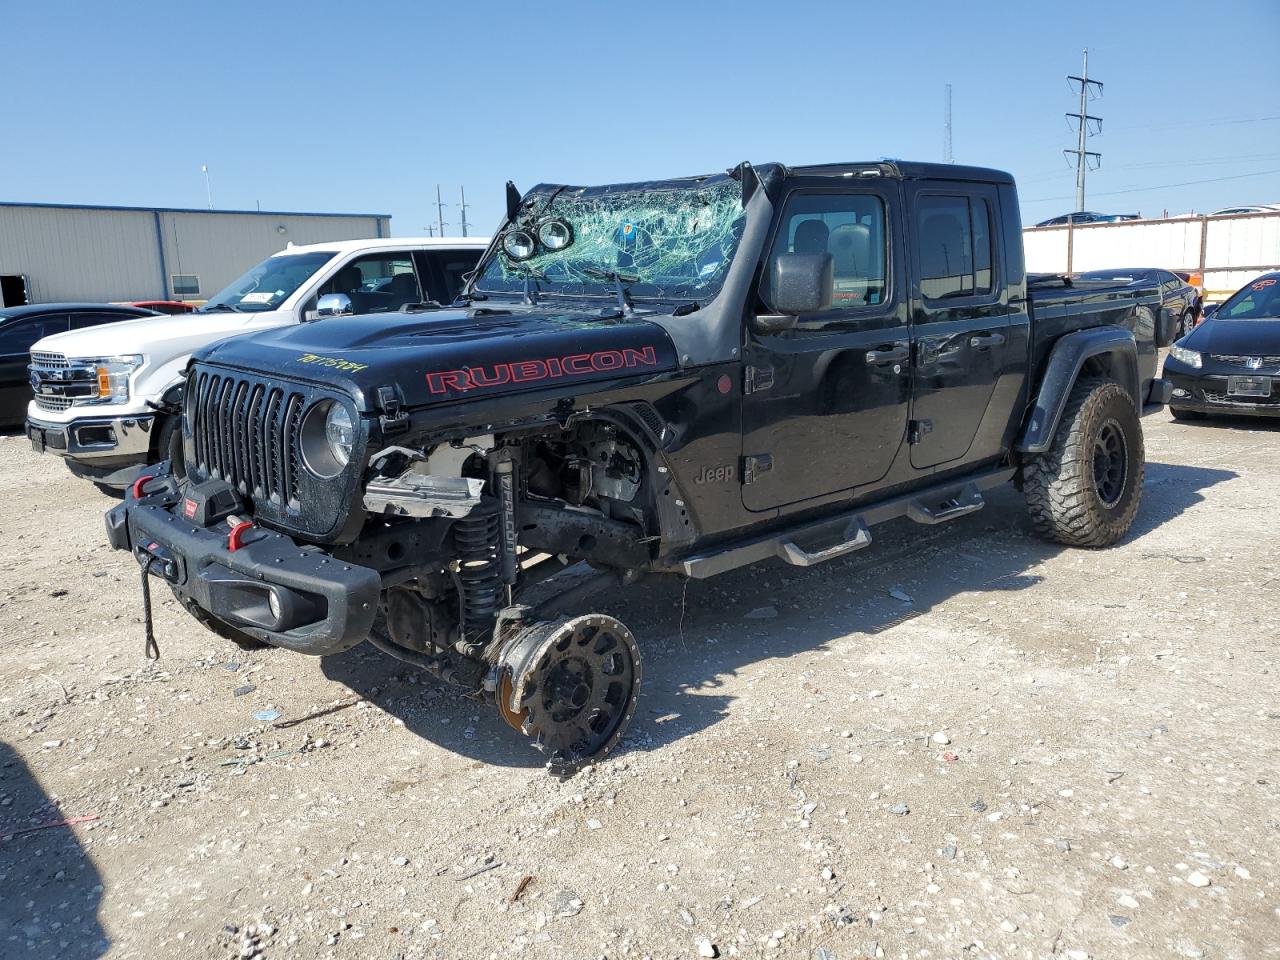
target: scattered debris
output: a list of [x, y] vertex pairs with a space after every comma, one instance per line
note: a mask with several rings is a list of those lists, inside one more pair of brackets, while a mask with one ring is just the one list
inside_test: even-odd
[[888, 590], [890, 598], [891, 597], [905, 603], [913, 603], [913, 597], [901, 590], [896, 588]]
[[253, 715], [253, 720], [263, 723], [271, 723], [280, 718], [281, 711], [274, 709], [266, 709], [255, 712]]
[[25, 834], [42, 830], [96, 821], [100, 818], [98, 814], [91, 814], [68, 818], [39, 825], [16, 830], [6, 834], [0, 834], [0, 841], [6, 841]]
[[246, 695], [255, 691], [256, 689], [256, 684], [249, 683], [238, 687], [233, 690], [233, 696], [238, 697]]
[[524, 875], [507, 901], [511, 904], [517, 903], [525, 892], [535, 879], [534, 875]]
[[760, 620], [775, 619], [778, 615], [778, 609], [774, 606], [770, 605], [753, 609], [744, 615], [744, 619]]

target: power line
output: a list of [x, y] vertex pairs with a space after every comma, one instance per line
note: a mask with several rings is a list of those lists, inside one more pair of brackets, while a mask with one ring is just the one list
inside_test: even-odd
[[[1090, 158], [1095, 158], [1100, 166], [1101, 153], [1086, 150], [1086, 139], [1101, 129], [1102, 118], [1089, 115], [1087, 108], [1091, 87], [1096, 88], [1098, 97], [1102, 95], [1103, 83], [1088, 78], [1088, 52], [1086, 47], [1084, 54], [1082, 76], [1068, 76], [1068, 83], [1079, 83], [1079, 113], [1066, 113], [1067, 118], [1075, 118], [1077, 122], [1078, 144], [1076, 150], [1063, 150], [1065, 155], [1074, 155], [1076, 159], [1076, 211], [1083, 211], [1085, 200], [1085, 182]], [[1089, 125], [1091, 121], [1097, 124], [1097, 129], [1091, 132]]]
[[[1162, 189], [1168, 189], [1185, 186], [1221, 182], [1276, 174], [1280, 174], [1280, 168], [1250, 173], [1165, 184], [1130, 188], [1119, 190], [1100, 192], [1094, 196], [1112, 196], [1145, 192]], [[1022, 201], [1028, 203], [1043, 202], [1070, 199], [1069, 195], [1034, 199]]]

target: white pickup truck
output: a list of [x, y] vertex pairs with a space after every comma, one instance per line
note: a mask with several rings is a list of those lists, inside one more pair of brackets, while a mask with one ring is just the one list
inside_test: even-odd
[[63, 456], [71, 472], [107, 488], [122, 489], [129, 468], [163, 459], [180, 451], [179, 408], [185, 368], [192, 351], [220, 339], [318, 319], [329, 313], [378, 313], [428, 301], [451, 303], [488, 244], [488, 238], [412, 238], [350, 240], [290, 247], [256, 265], [193, 313], [145, 318], [48, 336], [32, 346], [30, 371], [33, 399], [28, 408], [27, 433], [35, 450]]

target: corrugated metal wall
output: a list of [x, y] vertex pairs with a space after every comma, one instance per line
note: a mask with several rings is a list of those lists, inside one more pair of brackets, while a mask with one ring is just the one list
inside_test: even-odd
[[[254, 264], [292, 243], [302, 244], [390, 235], [390, 218], [258, 213], [236, 213], [0, 205], [0, 274], [25, 274], [32, 302], [167, 299], [207, 299]], [[199, 293], [175, 298], [171, 285], [176, 273], [199, 277]]]
[[1064, 273], [1123, 267], [1160, 267], [1164, 269], [1203, 273], [1206, 293], [1215, 300], [1229, 294], [1260, 273], [1280, 269], [1280, 212], [1218, 217], [1189, 217], [1157, 220], [1031, 228], [1023, 230], [1029, 272]]
[[71, 301], [103, 301], [159, 297], [161, 279], [153, 214], [147, 212], [25, 207], [0, 207], [0, 274], [26, 274], [30, 299], [34, 302]]

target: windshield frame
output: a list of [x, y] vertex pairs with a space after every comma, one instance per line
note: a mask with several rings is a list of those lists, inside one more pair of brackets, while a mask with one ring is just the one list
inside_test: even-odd
[[[200, 313], [221, 312], [222, 308], [241, 313], [254, 314], [278, 311], [299, 293], [315, 281], [319, 274], [340, 255], [340, 251], [310, 250], [290, 250], [286, 249], [263, 259], [225, 286], [199, 309]], [[314, 266], [307, 275], [278, 299], [245, 303], [242, 297], [263, 291], [246, 285], [256, 282], [260, 283], [269, 273], [263, 269], [272, 261], [301, 261], [314, 260]], [[260, 270], [264, 271], [255, 278], [254, 274]], [[277, 293], [284, 288], [277, 286]]]
[[[719, 295], [741, 248], [746, 222], [739, 181], [726, 173], [689, 178], [588, 187], [540, 184], [524, 195], [517, 216], [503, 225], [463, 293], [474, 299], [523, 297], [527, 289], [539, 299], [605, 301], [617, 300], [619, 281], [634, 302], [709, 302]], [[619, 261], [632, 255], [614, 241], [621, 255], [584, 258], [569, 269], [562, 267], [564, 255], [573, 253], [580, 239], [574, 204], [596, 207], [591, 216], [618, 216], [619, 231], [635, 222], [637, 238], [656, 245], [663, 237], [654, 237], [641, 220], [607, 208], [614, 205], [623, 207], [627, 198], [659, 195], [712, 196], [706, 205], [723, 213], [705, 230], [709, 241], [700, 254], [720, 253], [713, 270], [701, 283], [697, 272], [684, 283], [660, 283], [643, 275], [644, 266]], [[516, 230], [534, 231], [536, 225], [549, 218], [565, 219], [575, 232], [574, 243], [557, 253], [539, 247], [539, 252], [523, 261], [513, 261], [502, 248], [503, 237]], [[650, 207], [655, 217], [689, 215], [676, 204], [667, 212], [657, 200], [635, 204], [639, 208]], [[622, 280], [581, 277], [587, 267], [619, 274]], [[605, 244], [602, 233], [591, 234], [595, 252]], [[546, 274], [548, 267], [571, 274], [567, 277]]]

